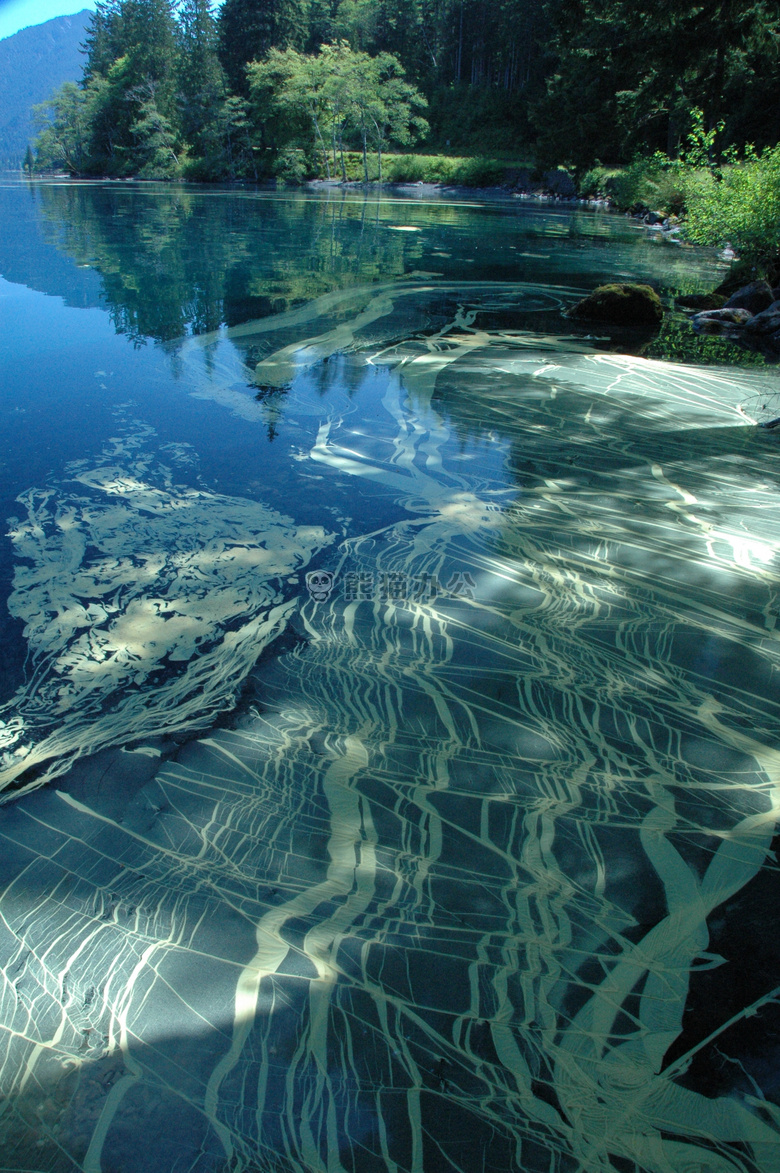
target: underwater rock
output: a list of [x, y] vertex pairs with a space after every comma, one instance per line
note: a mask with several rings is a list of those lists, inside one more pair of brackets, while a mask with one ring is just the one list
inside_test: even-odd
[[598, 287], [569, 311], [571, 317], [585, 319], [626, 326], [646, 326], [659, 324], [663, 316], [663, 307], [657, 294], [648, 284], [616, 283]]
[[722, 294], [727, 298], [754, 280], [756, 275], [755, 268], [746, 260], [735, 260], [722, 280], [713, 292], [717, 294]]
[[152, 427], [131, 422], [93, 459], [70, 467], [68, 481], [20, 494], [21, 517], [11, 519], [9, 536], [17, 558], [7, 609], [24, 627], [31, 676], [0, 709], [0, 792], [35, 787], [64, 772], [79, 757], [142, 738], [165, 736], [202, 726], [230, 707], [262, 650], [283, 631], [296, 605], [289, 583], [334, 536], [319, 526], [300, 525], [258, 501], [221, 494], [206, 487], [174, 483], [167, 463], [171, 453], [158, 445]]

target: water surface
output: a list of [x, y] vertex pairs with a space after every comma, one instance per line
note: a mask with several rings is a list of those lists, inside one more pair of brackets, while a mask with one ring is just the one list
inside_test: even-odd
[[763, 368], [703, 368], [642, 357], [648, 338], [571, 326], [564, 311], [599, 280], [648, 279], [663, 290], [711, 286], [722, 271], [713, 255], [656, 244], [622, 218], [494, 201], [202, 190], [116, 183], [0, 187], [0, 300], [4, 365], [1, 505], [10, 520], [3, 550], [0, 860], [0, 1130], [3, 1170], [278, 1170], [282, 1173], [466, 1173], [517, 1170], [750, 1173], [780, 1169], [777, 986], [778, 643], [777, 439], [751, 424], [777, 377]]

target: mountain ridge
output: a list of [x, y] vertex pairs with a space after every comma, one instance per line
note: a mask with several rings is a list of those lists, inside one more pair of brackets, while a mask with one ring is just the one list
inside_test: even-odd
[[24, 157], [28, 143], [33, 141], [37, 133], [31, 111], [33, 106], [48, 99], [55, 90], [66, 81], [78, 81], [82, 75], [83, 57], [81, 49], [89, 19], [93, 15], [87, 8], [71, 15], [56, 17], [37, 25], [30, 26], [0, 40], [0, 160], [7, 165], [18, 165]]

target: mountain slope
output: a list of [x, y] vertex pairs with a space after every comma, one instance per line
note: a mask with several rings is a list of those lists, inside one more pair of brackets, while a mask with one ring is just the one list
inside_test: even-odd
[[47, 99], [64, 81], [80, 79], [84, 59], [80, 49], [91, 13], [87, 9], [70, 16], [58, 17], [36, 26], [26, 28], [0, 41], [0, 162], [18, 163], [24, 156], [28, 144], [38, 133], [31, 116], [31, 106]]

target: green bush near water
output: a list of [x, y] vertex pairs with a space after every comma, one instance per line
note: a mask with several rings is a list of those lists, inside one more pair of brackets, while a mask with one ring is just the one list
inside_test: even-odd
[[[519, 170], [531, 171], [533, 165], [525, 160], [488, 156], [465, 157], [440, 154], [382, 154], [382, 180], [388, 183], [426, 183], [470, 187], [490, 187], [504, 185]], [[345, 154], [345, 165], [348, 182], [362, 182], [364, 177], [362, 153], [348, 150]], [[378, 177], [378, 160], [376, 154], [368, 153], [369, 180], [376, 181]], [[315, 159], [315, 165], [304, 178], [325, 178], [320, 161]], [[276, 174], [293, 182], [297, 181], [292, 174], [284, 175], [278, 170]]]
[[719, 172], [704, 171], [692, 178], [688, 186], [686, 202], [687, 215], [686, 230], [688, 238], [697, 243], [708, 245], [731, 243], [743, 257], [761, 263], [776, 255], [780, 246], [780, 145], [758, 154], [749, 149], [742, 161], [733, 160]]
[[701, 110], [693, 110], [694, 121], [684, 158], [672, 160], [659, 151], [647, 158], [639, 158], [623, 169], [609, 169], [598, 165], [580, 176], [581, 194], [607, 194], [620, 208], [627, 209], [639, 205], [660, 213], [685, 216], [685, 231], [688, 239], [698, 244], [720, 246], [729, 243], [748, 261], [763, 269], [776, 268], [780, 249], [780, 144], [758, 153], [748, 144], [741, 158], [731, 147], [718, 162], [715, 146], [724, 124], [705, 130]]
[[581, 177], [578, 185], [580, 194], [587, 197], [608, 196], [622, 211], [639, 205], [669, 215], [678, 215], [686, 208], [689, 191], [703, 169], [670, 158], [658, 152], [647, 158], [641, 158], [622, 168], [597, 165], [585, 172]]
[[[401, 155], [386, 159], [386, 172], [388, 180], [395, 182], [409, 182], [442, 183], [470, 187], [484, 187], [499, 186], [506, 182], [508, 172], [512, 169], [506, 160], [488, 157], [465, 157], [438, 155]], [[523, 167], [523, 162], [514, 163], [514, 167]]]
[[656, 152], [651, 158], [636, 161], [613, 178], [611, 194], [620, 207], [629, 207], [639, 205], [649, 207], [655, 211], [678, 215], [685, 209], [688, 186], [697, 170], [679, 161], [673, 161]]

